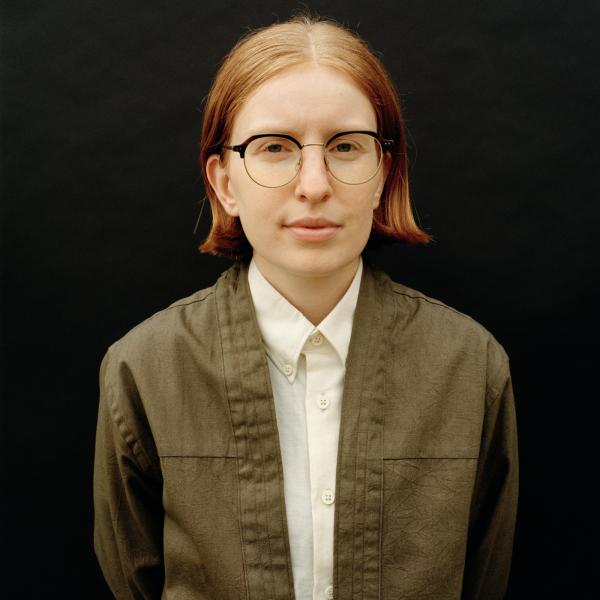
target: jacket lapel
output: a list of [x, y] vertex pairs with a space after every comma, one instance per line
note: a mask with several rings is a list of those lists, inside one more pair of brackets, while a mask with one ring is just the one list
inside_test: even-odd
[[222, 343], [225, 378], [231, 419], [236, 446], [238, 470], [241, 540], [249, 600], [290, 600], [294, 598], [292, 572], [285, 510], [282, 463], [275, 411], [268, 367], [251, 299], [247, 278], [247, 263], [237, 263], [222, 275], [216, 287], [218, 324]]
[[381, 527], [383, 488], [383, 429], [384, 387], [387, 341], [387, 332], [391, 331], [394, 318], [394, 306], [389, 297], [389, 285], [387, 276], [373, 271], [366, 262], [355, 314], [348, 358], [342, 405], [342, 415], [338, 453], [334, 548], [334, 586], [337, 598], [367, 600], [380, 598]]

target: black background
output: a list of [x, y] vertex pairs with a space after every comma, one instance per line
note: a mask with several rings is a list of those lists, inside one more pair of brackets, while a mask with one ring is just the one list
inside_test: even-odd
[[[141, 320], [178, 298], [213, 283], [228, 262], [199, 254], [195, 249], [210, 225], [206, 210], [197, 237], [191, 234], [203, 193], [197, 161], [202, 101], [221, 58], [247, 29], [288, 18], [296, 3], [265, 1], [55, 1], [5, 2], [2, 11], [2, 282], [3, 500], [4, 598], [110, 598], [93, 554], [91, 486], [99, 362], [108, 345]], [[411, 142], [413, 199], [423, 227], [437, 238], [429, 246], [388, 248], [377, 259], [393, 278], [468, 313], [492, 331], [510, 355], [518, 413], [521, 462], [521, 494], [509, 598], [591, 598], [596, 567], [592, 523], [597, 522], [594, 464], [598, 355], [595, 333], [598, 297], [599, 184], [598, 177], [600, 2], [590, 1], [367, 1], [308, 2], [310, 8], [358, 30], [381, 55], [401, 91]]]

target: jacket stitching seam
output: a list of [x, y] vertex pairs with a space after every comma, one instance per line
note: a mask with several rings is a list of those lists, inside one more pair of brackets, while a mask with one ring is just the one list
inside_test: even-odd
[[159, 458], [187, 458], [210, 459], [237, 459], [237, 456], [223, 455], [201, 455], [195, 454], [175, 455], [171, 455], [168, 454], [164, 455], [159, 455]]
[[450, 456], [446, 457], [447, 456], [423, 457], [418, 456], [416, 457], [404, 457], [396, 458], [384, 457], [383, 460], [386, 461], [391, 461], [414, 460], [478, 460], [480, 456], [472, 457], [454, 457]]
[[[221, 355], [223, 371], [224, 387], [226, 395], [227, 395], [230, 421], [236, 447], [236, 469], [237, 471], [236, 484], [238, 496], [238, 527], [240, 540], [242, 559], [242, 566], [244, 575], [246, 598], [249, 598], [250, 592], [250, 586], [247, 563], [247, 558], [245, 541], [243, 529], [242, 506], [242, 495], [240, 471], [240, 461], [238, 443], [238, 437], [235, 432], [235, 427], [233, 421], [233, 415], [231, 414], [230, 393], [227, 384], [225, 358], [225, 354], [223, 346], [222, 324], [219, 313], [218, 303], [215, 298], [216, 309], [215, 311], [216, 315], [217, 327], [219, 334], [221, 346]], [[214, 293], [213, 289], [205, 298]]]
[[129, 449], [137, 465], [144, 473], [153, 467], [153, 462], [146, 453], [142, 445], [129, 427], [122, 412], [120, 410], [113, 393], [113, 386], [107, 381], [107, 371], [104, 374], [104, 385], [106, 392], [106, 403], [108, 407], [111, 420], [121, 440]]
[[200, 298], [187, 302], [176, 301], [176, 303], [155, 312], [139, 323], [135, 326], [130, 329], [129, 333], [130, 333], [136, 330], [146, 323], [156, 318], [160, 315], [177, 308], [182, 308], [193, 304], [200, 303], [208, 299], [215, 294], [214, 289], [211, 289], [206, 295]]
[[392, 288], [393, 293], [404, 296], [413, 300], [422, 300], [432, 305], [448, 310], [469, 320], [474, 320], [470, 316], [462, 312], [439, 301], [436, 301], [432, 299], [422, 295], [414, 295], [398, 290]]

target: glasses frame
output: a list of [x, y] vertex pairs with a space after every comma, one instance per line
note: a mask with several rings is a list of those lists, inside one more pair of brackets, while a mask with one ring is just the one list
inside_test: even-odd
[[384, 153], [393, 149], [395, 145], [395, 141], [390, 139], [385, 139], [378, 132], [363, 130], [351, 130], [337, 133], [332, 136], [324, 143], [318, 143], [302, 144], [295, 138], [289, 134], [275, 133], [268, 133], [253, 135], [240, 144], [234, 145], [223, 145], [222, 149], [230, 150], [239, 154], [240, 158], [244, 161], [244, 166], [247, 174], [253, 181], [262, 187], [271, 188], [275, 188], [282, 187], [291, 183], [299, 173], [302, 166], [303, 155], [300, 151], [300, 160], [296, 171], [293, 177], [288, 181], [282, 184], [275, 186], [267, 186], [255, 180], [250, 173], [246, 165], [245, 156], [246, 150], [249, 144], [257, 139], [268, 137], [278, 137], [286, 139], [292, 142], [301, 150], [306, 147], [313, 146], [321, 146], [325, 148], [334, 140], [345, 135], [352, 134], [365, 134], [370, 136], [378, 141], [382, 149], [382, 153], [377, 168], [371, 177], [361, 182], [355, 183], [349, 183], [341, 180], [331, 171], [325, 155], [323, 156], [327, 171], [336, 180], [347, 185], [360, 185], [369, 181], [376, 175], [379, 169]]

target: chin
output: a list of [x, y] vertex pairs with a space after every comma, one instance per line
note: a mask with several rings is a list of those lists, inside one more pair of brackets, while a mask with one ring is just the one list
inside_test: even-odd
[[286, 270], [293, 272], [306, 277], [320, 277], [334, 274], [358, 258], [358, 256], [340, 256], [339, 252], [334, 250], [326, 253], [314, 252], [310, 256], [300, 257], [294, 261], [289, 261]]

